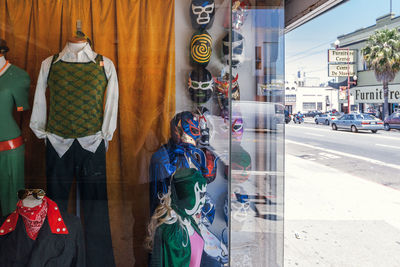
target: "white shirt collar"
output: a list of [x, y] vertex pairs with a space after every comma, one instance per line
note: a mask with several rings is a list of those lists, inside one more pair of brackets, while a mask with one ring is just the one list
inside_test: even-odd
[[60, 52], [58, 58], [53, 62], [55, 63], [61, 60], [69, 62], [87, 62], [91, 61], [95, 63], [95, 59], [97, 55], [98, 54], [94, 52], [91, 47], [87, 42], [84, 47], [76, 53], [76, 52], [71, 50], [69, 46], [69, 43], [67, 43], [63, 50]]

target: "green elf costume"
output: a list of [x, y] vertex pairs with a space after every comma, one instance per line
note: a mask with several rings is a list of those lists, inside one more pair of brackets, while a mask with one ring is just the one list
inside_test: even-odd
[[30, 77], [25, 71], [6, 61], [4, 55], [8, 50], [5, 41], [0, 38], [0, 196], [1, 212], [3, 216], [9, 214], [14, 210], [18, 200], [16, 193], [18, 190], [25, 187], [24, 180], [24, 159], [25, 149], [23, 139], [19, 128], [13, 117], [13, 110], [15, 107], [17, 111], [23, 111], [29, 109], [28, 97], [30, 84]]
[[201, 232], [197, 224], [193, 218], [193, 216], [199, 213], [205, 202], [205, 197], [207, 182], [200, 172], [194, 169], [179, 169], [172, 178], [170, 190], [171, 200], [169, 207], [168, 201], [162, 201], [152, 218], [158, 215], [156, 213], [164, 208], [166, 212], [161, 218], [164, 222], [155, 229], [150, 265], [152, 267], [199, 267], [204, 246], [204, 241], [201, 236]]

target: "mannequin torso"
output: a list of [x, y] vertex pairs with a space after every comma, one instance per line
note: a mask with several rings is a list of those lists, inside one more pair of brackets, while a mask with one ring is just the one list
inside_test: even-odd
[[20, 136], [20, 130], [12, 115], [15, 102], [18, 111], [29, 109], [28, 98], [28, 91], [30, 83], [30, 79], [27, 73], [23, 70], [15, 66], [8, 63], [2, 55], [0, 58], [0, 69], [3, 69], [0, 73], [0, 142], [10, 140]]

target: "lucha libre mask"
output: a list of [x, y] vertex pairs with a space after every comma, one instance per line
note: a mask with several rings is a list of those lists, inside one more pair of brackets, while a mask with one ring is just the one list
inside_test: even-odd
[[197, 30], [207, 29], [211, 27], [213, 23], [214, 19], [215, 11], [215, 5], [214, 0], [192, 0], [191, 2], [190, 11], [190, 15], [191, 19], [192, 27]]
[[218, 78], [213, 81], [215, 81], [217, 96], [218, 103], [221, 110], [221, 112], [225, 111], [228, 109], [228, 105], [229, 97], [228, 98], [229, 88], [230, 83], [229, 80], [231, 77], [232, 81], [232, 99], [235, 100], [240, 100], [240, 94], [238, 80], [238, 74], [234, 77], [228, 73], [226, 73], [222, 78]]
[[232, 141], [239, 142], [241, 142], [244, 130], [243, 127], [243, 119], [240, 113], [233, 113], [232, 118]]
[[214, 205], [210, 196], [208, 193], [206, 193], [205, 198], [205, 203], [202, 209], [202, 212], [201, 221], [206, 227], [210, 227], [212, 224], [214, 220], [215, 216], [215, 205]]
[[232, 26], [233, 28], [238, 30], [242, 27], [244, 23], [248, 13], [248, 9], [249, 9], [251, 5], [249, 1], [250, 0], [233, 0], [232, 3]]
[[216, 177], [217, 165], [218, 156], [217, 158], [211, 151], [206, 148], [201, 148], [201, 149], [205, 156], [205, 165], [203, 168], [202, 173], [204, 178], [206, 178], [208, 184], [214, 181]]
[[[232, 67], [236, 68], [237, 67], [242, 63], [243, 63], [245, 58], [244, 53], [244, 38], [241, 34], [236, 31], [232, 31]], [[229, 64], [229, 45], [230, 47], [229, 38], [229, 33], [227, 33], [227, 35], [223, 38], [222, 53], [223, 57], [223, 61], [225, 64]]]
[[190, 144], [196, 146], [196, 141], [200, 136], [200, 132], [199, 123], [196, 117], [190, 112], [185, 111], [180, 113], [179, 113], [172, 119], [170, 124], [171, 130], [171, 135], [174, 142], [178, 143], [185, 143]]
[[212, 48], [212, 39], [210, 35], [207, 31], [201, 31], [193, 34], [190, 44], [190, 56], [192, 64], [197, 66], [206, 67], [208, 64], [211, 58]]
[[203, 68], [199, 68], [199, 69], [194, 70], [190, 73], [189, 78], [188, 87], [190, 95], [191, 98], [193, 102], [200, 104], [207, 102], [211, 97], [212, 95], [214, 84], [213, 78], [211, 74], [207, 69]]
[[[240, 30], [243, 25], [248, 14], [248, 11], [251, 6], [251, 4], [249, 0], [232, 0], [232, 28], [236, 30]], [[231, 28], [230, 27], [230, 18], [231, 14], [228, 8], [228, 10], [225, 15], [224, 26], [227, 29]]]
[[202, 146], [207, 146], [209, 145], [210, 131], [207, 122], [206, 115], [210, 114], [209, 113], [208, 109], [204, 107], [200, 106], [200, 108], [199, 106], [195, 112], [199, 122], [200, 132], [201, 138], [200, 136], [199, 144]]
[[[250, 176], [251, 164], [251, 157], [250, 155], [240, 144], [236, 143], [232, 143], [231, 152], [231, 177], [233, 182], [238, 184], [247, 181]], [[228, 166], [226, 166], [224, 172], [225, 172], [225, 176], [227, 179], [228, 175]]]
[[199, 213], [204, 205], [206, 201], [206, 196], [205, 198], [207, 184], [206, 181], [199, 171], [192, 169], [186, 168], [184, 169], [179, 169], [174, 175], [171, 182], [171, 205], [173, 209], [177, 211], [180, 215], [185, 217], [194, 215]]

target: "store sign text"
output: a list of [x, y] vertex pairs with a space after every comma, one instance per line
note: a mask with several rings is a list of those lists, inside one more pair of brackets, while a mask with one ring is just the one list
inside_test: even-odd
[[[383, 86], [377, 87], [369, 86], [371, 87], [358, 87], [351, 89], [351, 93], [354, 97], [355, 103], [383, 103], [384, 101], [384, 93], [382, 87]], [[392, 85], [394, 86], [389, 86], [388, 97], [388, 102], [391, 103], [400, 103], [400, 85]]]
[[329, 49], [328, 52], [328, 63], [351, 63], [356, 62], [356, 50], [335, 49], [334, 49]]
[[354, 72], [355, 67], [354, 64], [329, 64], [328, 67], [328, 73], [329, 77], [341, 77], [354, 76], [355, 74], [355, 70]]

